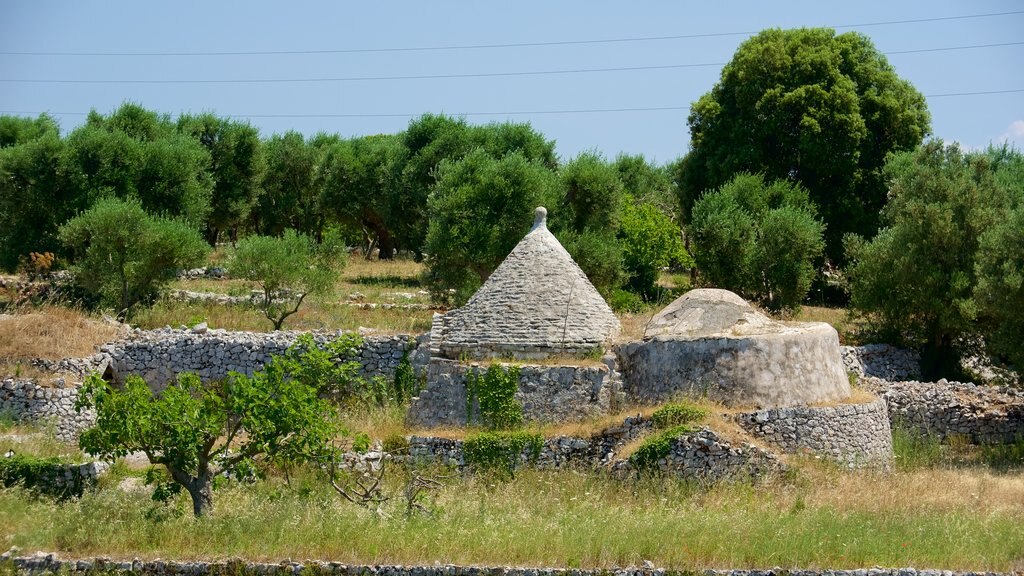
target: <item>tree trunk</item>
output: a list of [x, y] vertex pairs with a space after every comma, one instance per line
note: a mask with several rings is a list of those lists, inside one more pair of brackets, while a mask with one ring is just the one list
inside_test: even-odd
[[194, 516], [200, 517], [213, 510], [211, 474], [206, 466], [200, 466], [201, 472], [194, 477], [169, 465], [166, 465], [173, 479], [187, 490], [192, 500]]
[[212, 489], [212, 485], [208, 475], [202, 475], [195, 478], [186, 487], [193, 501], [193, 512], [196, 517], [200, 517], [213, 510]]

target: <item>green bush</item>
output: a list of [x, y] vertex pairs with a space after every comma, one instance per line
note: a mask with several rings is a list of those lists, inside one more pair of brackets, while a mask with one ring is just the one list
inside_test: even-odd
[[59, 230], [60, 240], [72, 250], [75, 283], [88, 293], [98, 298], [101, 303], [115, 307], [120, 317], [125, 317], [136, 305], [153, 301], [161, 289], [174, 278], [178, 270], [196, 266], [205, 261], [209, 248], [198, 233], [184, 222], [148, 215], [137, 200], [100, 199], [87, 211], [65, 223]]
[[715, 286], [733, 291], [749, 299], [755, 300], [772, 310], [797, 309], [805, 297], [815, 276], [815, 262], [822, 255], [824, 226], [815, 216], [815, 208], [808, 198], [806, 190], [789, 181], [777, 181], [767, 185], [761, 175], [739, 174], [719, 189], [706, 194], [694, 204], [691, 228], [697, 266], [706, 280]]
[[653, 412], [651, 418], [653, 424], [656, 429], [667, 429], [671, 427], [699, 422], [708, 416], [707, 410], [701, 407], [685, 402], [671, 403], [663, 405]]
[[324, 294], [332, 288], [344, 263], [342, 255], [329, 243], [317, 245], [306, 235], [287, 229], [281, 238], [255, 235], [247, 237], [240, 241], [228, 265], [233, 276], [257, 282], [263, 292], [259, 305], [276, 330], [280, 330], [286, 318], [297, 312], [306, 296], [313, 294]]
[[618, 237], [622, 247], [624, 269], [627, 277], [626, 284], [633, 291], [650, 300], [655, 298], [657, 282], [661, 269], [670, 265], [689, 267], [693, 265], [693, 261], [684, 247], [680, 227], [665, 214], [652, 204], [642, 203], [637, 205], [628, 197], [624, 204]]
[[616, 289], [610, 295], [608, 302], [609, 306], [617, 312], [639, 313], [645, 308], [645, 303], [642, 297], [638, 294], [621, 289]]
[[520, 371], [516, 366], [504, 368], [496, 364], [489, 367], [482, 375], [475, 368], [468, 371], [466, 375], [467, 407], [467, 421], [472, 422], [475, 405], [478, 406], [479, 422], [492, 429], [498, 430], [519, 428], [523, 422], [522, 406], [515, 398], [515, 394], [518, 390]]
[[671, 450], [672, 442], [681, 436], [693, 433], [696, 429], [687, 425], [676, 425], [658, 432], [646, 438], [630, 457], [630, 463], [635, 467], [640, 470], [657, 468], [659, 461], [667, 456]]
[[529, 463], [535, 462], [539, 457], [544, 444], [544, 438], [540, 434], [523, 431], [496, 431], [478, 433], [466, 438], [463, 444], [465, 463], [479, 470], [487, 470], [512, 475], [522, 461]]

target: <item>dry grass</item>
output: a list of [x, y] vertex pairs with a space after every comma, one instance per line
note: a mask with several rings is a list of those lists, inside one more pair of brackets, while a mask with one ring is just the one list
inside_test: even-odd
[[29, 308], [14, 314], [0, 315], [0, 360], [10, 364], [33, 358], [56, 360], [68, 357], [85, 357], [93, 354], [98, 345], [114, 340], [122, 333], [123, 327], [109, 323], [75, 309], [47, 305], [37, 308]]

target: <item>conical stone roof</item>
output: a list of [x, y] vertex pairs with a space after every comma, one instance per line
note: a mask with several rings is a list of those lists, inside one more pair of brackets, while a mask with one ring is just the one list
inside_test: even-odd
[[465, 306], [435, 318], [431, 336], [432, 347], [444, 357], [455, 359], [465, 356], [470, 358], [509, 357], [524, 359], [539, 358], [563, 354], [578, 355], [602, 348], [619, 330], [619, 320], [579, 267], [546, 226], [546, 209], [538, 207], [533, 227], [492, 274]]

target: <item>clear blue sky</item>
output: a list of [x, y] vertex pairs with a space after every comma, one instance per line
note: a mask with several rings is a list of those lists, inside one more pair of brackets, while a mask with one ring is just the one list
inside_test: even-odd
[[[621, 152], [642, 154], [658, 162], [670, 161], [687, 151], [686, 110], [540, 114], [544, 111], [685, 107], [711, 88], [739, 44], [752, 33], [768, 27], [833, 26], [865, 33], [885, 52], [1024, 42], [1024, 14], [880, 25], [872, 23], [1024, 11], [1024, 2], [1013, 0], [815, 1], [643, 2], [554, 1], [482, 2], [356, 2], [176, 1], [172, 2], [3, 0], [0, 13], [0, 112], [53, 113], [66, 131], [79, 125], [92, 107], [106, 114], [127, 99], [168, 114], [207, 111], [248, 118], [265, 135], [295, 129], [310, 135], [322, 130], [347, 136], [397, 132], [406, 126], [410, 116], [428, 112], [494, 114], [468, 115], [470, 122], [527, 121], [555, 142], [562, 159], [593, 148], [611, 158]], [[893, 54], [888, 57], [898, 72], [928, 97], [935, 136], [974, 148], [1007, 139], [1024, 149], [1024, 92], [937, 97], [942, 94], [1024, 89], [1024, 43], [1008, 46]], [[711, 63], [707, 66], [587, 73], [424, 79], [259, 83], [28, 83], [9, 80], [235, 80], [423, 76], [661, 66]], [[165, 53], [310, 51], [536, 43], [694, 35], [710, 36], [645, 41], [492, 48], [263, 55], [170, 56]], [[399, 115], [367, 117], [271, 117], [273, 115]], [[161, 55], [100, 56], [81, 53], [156, 53]], [[63, 52], [75, 55], [17, 55], [13, 52]]]

